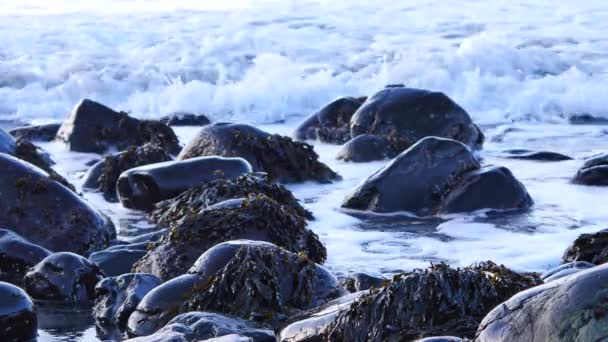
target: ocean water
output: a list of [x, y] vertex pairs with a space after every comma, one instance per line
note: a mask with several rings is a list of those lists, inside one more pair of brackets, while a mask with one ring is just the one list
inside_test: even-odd
[[[487, 217], [483, 212], [432, 219], [403, 216], [379, 216], [369, 219], [357, 218], [340, 209], [340, 203], [353, 188], [386, 162], [356, 164], [339, 162], [334, 158], [340, 147], [314, 142], [314, 146], [321, 159], [345, 179], [327, 186], [310, 183], [288, 186], [318, 218], [309, 224], [328, 249], [327, 267], [340, 276], [356, 271], [386, 276], [444, 260], [457, 267], [488, 259], [522, 271], [544, 271], [559, 264], [562, 253], [579, 234], [604, 229], [608, 224], [608, 213], [602, 208], [608, 189], [573, 185], [568, 182], [587, 157], [608, 150], [608, 126], [576, 126], [566, 123], [569, 115], [586, 114], [608, 118], [608, 4], [604, 1], [493, 0], [481, 1], [321, 1], [225, 1], [97, 0], [86, 1], [0, 0], [0, 123], [61, 121], [80, 99], [88, 97], [143, 118], [154, 118], [172, 111], [206, 112], [214, 121], [231, 120], [252, 123], [270, 131], [289, 135], [300, 120], [337, 96], [370, 95], [387, 84], [397, 83], [443, 91], [463, 106], [481, 126], [488, 139], [481, 154], [485, 164], [506, 165], [525, 185], [536, 203], [530, 212], [504, 217]], [[70, 319], [55, 313], [44, 318], [40, 333], [40, 341], [97, 341], [95, 329], [80, 314], [77, 326], [65, 326], [60, 323]], [[124, 238], [152, 229], [141, 214], [106, 202], [96, 193], [83, 193], [86, 198], [113, 218]], [[78, 185], [88, 162], [99, 155], [67, 152], [59, 143], [40, 144], [51, 153], [58, 170]], [[501, 151], [516, 148], [551, 150], [575, 157], [572, 161], [549, 163], [504, 159]], [[182, 143], [187, 143], [197, 128], [176, 128]], [[491, 140], [509, 128], [517, 128], [498, 143]]]

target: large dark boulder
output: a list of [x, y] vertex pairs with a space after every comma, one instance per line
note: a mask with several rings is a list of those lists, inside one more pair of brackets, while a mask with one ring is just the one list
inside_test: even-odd
[[242, 158], [201, 157], [185, 160], [164, 162], [136, 167], [122, 173], [117, 182], [117, 190], [118, 196], [123, 206], [134, 209], [147, 210], [153, 209], [154, 205], [160, 201], [172, 198], [189, 189], [211, 181], [223, 178], [234, 179], [244, 174], [251, 172], [251, 166]]
[[439, 211], [450, 213], [470, 212], [481, 209], [490, 209], [502, 211], [527, 209], [532, 206], [533, 202], [525, 187], [514, 177], [510, 170], [504, 167], [486, 166], [477, 170], [468, 172], [462, 175], [458, 185], [444, 198], [443, 208]]
[[173, 154], [179, 153], [180, 149], [178, 138], [170, 127], [158, 121], [136, 119], [123, 112], [117, 112], [99, 103], [86, 99], [76, 106], [69, 117], [62, 125], [55, 138], [66, 143], [71, 151], [98, 153], [102, 153], [112, 150], [122, 151], [132, 146], [139, 146], [150, 143], [160, 146], [167, 152]]
[[0, 180], [0, 190], [2, 197], [0, 204], [0, 226], [14, 231], [31, 242], [53, 251], [69, 251], [87, 256], [92, 252], [107, 247], [116, 234], [114, 226], [110, 220], [95, 209], [87, 202], [66, 187], [52, 180], [41, 170], [29, 164], [5, 154], [0, 154], [0, 169], [2, 173]]
[[11, 284], [0, 282], [0, 340], [8, 342], [18, 342], [34, 340], [37, 336], [37, 315], [35, 311], [33, 302], [23, 290]]
[[163, 280], [167, 280], [184, 273], [197, 260], [201, 253], [219, 243], [237, 239], [250, 239], [270, 242], [295, 253], [300, 253], [316, 262], [322, 263], [326, 258], [326, 250], [319, 240], [317, 235], [307, 229], [305, 219], [294, 213], [292, 209], [264, 195], [252, 195], [247, 198], [221, 202], [194, 215], [187, 217], [177, 226], [172, 229], [158, 241], [149, 245], [147, 254], [134, 265], [133, 272], [154, 274]]
[[481, 148], [484, 138], [480, 130], [472, 121], [467, 112], [443, 93], [403, 87], [390, 87], [380, 91], [368, 99], [357, 111], [351, 119], [351, 133], [353, 137], [365, 134], [384, 136], [398, 152], [405, 150], [425, 137], [433, 136], [457, 140], [472, 148]]
[[16, 139], [22, 138], [27, 140], [34, 141], [41, 141], [45, 142], [52, 141], [55, 137], [61, 125], [60, 123], [50, 123], [52, 124], [34, 125], [18, 127], [11, 129], [8, 133], [12, 135]]
[[485, 317], [480, 325], [475, 341], [480, 342], [508, 341], [512, 342], [577, 341], [600, 341], [605, 340], [608, 333], [606, 303], [608, 303], [608, 265], [600, 265], [577, 273], [519, 293], [495, 308]]
[[0, 229], [0, 281], [7, 282], [20, 286], [22, 285], [24, 276], [29, 269], [51, 254], [47, 249], [31, 243], [17, 234], [7, 229]]
[[290, 208], [301, 217], [311, 219], [313, 215], [301, 206], [300, 204], [290, 191], [283, 186], [271, 180], [267, 174], [263, 173], [250, 173], [239, 177], [235, 180], [227, 179], [220, 179], [212, 181], [186, 191], [174, 198], [158, 203], [151, 215], [152, 220], [161, 226], [168, 227], [173, 227], [177, 226], [186, 218], [197, 214], [203, 210], [221, 202], [231, 199], [245, 198], [252, 194], [263, 194], [274, 200], [286, 208]]
[[294, 137], [299, 140], [318, 140], [329, 143], [338, 144], [342, 144], [351, 139], [350, 124], [351, 118], [364, 102], [366, 98], [342, 97], [331, 102], [309, 117], [297, 127], [294, 133]]
[[583, 166], [579, 169], [577, 173], [571, 181], [575, 184], [595, 186], [604, 186], [608, 185], [608, 154], [602, 154], [589, 159], [585, 162]]
[[563, 256], [562, 261], [564, 263], [575, 261], [584, 261], [599, 265], [608, 262], [608, 229], [604, 229], [596, 233], [580, 235], [566, 251]]
[[164, 116], [160, 118], [160, 122], [161, 122], [169, 126], [204, 126], [210, 124], [210, 120], [204, 115], [200, 114], [200, 115], [189, 113], [185, 113], [177, 112]]
[[481, 209], [508, 210], [528, 209], [533, 203], [524, 186], [505, 168], [487, 167], [481, 168], [478, 160], [468, 147], [457, 141], [433, 137], [429, 137], [421, 140], [365, 180], [352, 194], [347, 197], [342, 206], [346, 208], [384, 213], [404, 211], [413, 213], [419, 216], [430, 216], [447, 213], [470, 211]]
[[160, 280], [155, 276], [148, 274], [125, 274], [118, 277], [105, 278], [95, 286], [95, 304], [93, 308], [93, 315], [98, 325], [103, 326], [115, 326], [122, 330], [126, 329], [128, 319], [146, 294], [161, 284]]
[[308, 181], [315, 181], [326, 183], [341, 178], [334, 172], [318, 160], [318, 156], [310, 145], [299, 142], [295, 142], [290, 138], [274, 134], [273, 135], [251, 126], [243, 124], [223, 123], [215, 123], [202, 128], [195, 138], [183, 149], [178, 158], [183, 160], [201, 156], [211, 156], [215, 155], [227, 157], [240, 157], [246, 159], [252, 166], [254, 171], [262, 171], [268, 173], [272, 178], [284, 183]]
[[123, 172], [141, 166], [169, 161], [172, 160], [171, 156], [158, 146], [149, 144], [138, 147], [131, 147], [126, 151], [115, 154], [109, 155], [91, 167], [84, 178], [83, 184], [83, 188], [92, 189], [102, 192], [106, 199], [113, 202], [117, 200], [116, 188], [118, 179]]
[[398, 154], [387, 139], [381, 136], [365, 134], [364, 135], [360, 135], [347, 142], [338, 153], [337, 158], [339, 160], [354, 162], [367, 162], [394, 158]]
[[505, 267], [487, 262], [462, 269], [453, 269], [444, 264], [434, 265], [425, 270], [419, 270], [395, 276], [390, 284], [383, 288], [371, 290], [360, 295], [354, 294], [355, 300], [337, 310], [319, 311], [307, 320], [288, 327], [281, 334], [283, 340], [292, 342], [317, 340], [330, 341], [409, 341], [428, 336], [440, 336], [447, 335], [470, 338], [474, 336], [479, 323], [484, 316], [497, 305], [518, 292], [539, 284], [540, 280], [537, 275], [516, 273]]
[[25, 288], [28, 294], [34, 299], [39, 300], [57, 301], [72, 304], [90, 304], [94, 299], [94, 290], [97, 283], [105, 276], [99, 267], [85, 258], [76, 254], [67, 252], [62, 252], [50, 255], [44, 259], [30, 270], [24, 278]]

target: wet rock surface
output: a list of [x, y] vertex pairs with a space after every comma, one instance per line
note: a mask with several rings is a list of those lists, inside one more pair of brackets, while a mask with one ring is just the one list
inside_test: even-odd
[[516, 273], [501, 265], [486, 262], [462, 269], [453, 269], [444, 264], [434, 265], [425, 270], [419, 270], [395, 276], [390, 284], [383, 288], [371, 290], [362, 294], [353, 294], [354, 300], [344, 308], [318, 312], [313, 318], [293, 325], [285, 329], [281, 335], [287, 341], [323, 340], [328, 341], [406, 341], [429, 336], [440, 336], [447, 335], [472, 338], [482, 318], [498, 304], [518, 292], [539, 284], [540, 280], [537, 275]]
[[132, 146], [140, 146], [148, 143], [152, 143], [163, 148], [167, 153], [176, 154], [180, 151], [179, 142], [174, 132], [166, 125], [158, 121], [136, 119], [123, 112], [117, 112], [99, 103], [86, 99], [75, 107], [69, 117], [62, 125], [57, 134], [56, 139], [65, 142], [71, 151], [81, 152], [102, 153], [112, 150], [125, 150]]
[[[430, 216], [445, 213], [472, 211], [480, 209], [511, 210], [520, 210], [529, 208], [533, 203], [524, 186], [506, 168], [488, 167], [481, 168], [480, 163], [468, 147], [461, 143], [453, 140], [430, 137], [423, 139], [397, 157], [365, 180], [352, 194], [347, 197], [342, 206], [349, 209], [366, 210], [383, 213], [403, 211], [413, 213], [419, 216]], [[489, 183], [492, 187], [498, 187], [500, 191], [488, 191]]]
[[117, 183], [117, 192], [122, 205], [128, 208], [144, 210], [151, 210], [156, 203], [176, 196], [189, 189], [217, 179], [233, 179], [252, 171], [251, 166], [243, 158], [200, 157], [186, 160], [165, 162], [137, 167], [124, 172], [119, 177]]
[[262, 171], [268, 173], [272, 178], [284, 183], [290, 183], [308, 181], [316, 181], [325, 183], [340, 179], [338, 175], [318, 160], [318, 156], [310, 145], [294, 141], [290, 138], [275, 134], [273, 135], [249, 125], [228, 123], [217, 123], [203, 127], [193, 140], [183, 149], [178, 158], [183, 160], [196, 157], [216, 155], [226, 157], [240, 157], [246, 159], [251, 165], [254, 171]]
[[383, 137], [368, 134], [364, 134], [356, 137], [346, 143], [338, 153], [337, 158], [339, 160], [354, 162], [366, 162], [380, 160], [391, 159], [398, 155], [398, 154], [391, 145], [389, 141]]
[[0, 154], [0, 168], [3, 172], [0, 182], [0, 189], [3, 199], [0, 203], [0, 227], [9, 229], [19, 234], [31, 242], [53, 251], [69, 251], [87, 256], [92, 252], [107, 247], [116, 234], [113, 224], [109, 219], [97, 211], [92, 206], [66, 187], [50, 179], [47, 174], [27, 163], [4, 154]]
[[587, 185], [604, 186], [608, 185], [608, 154], [602, 154], [588, 159], [577, 173], [572, 180], [573, 184]]
[[248, 320], [267, 323], [275, 327], [294, 313], [319, 306], [346, 293], [340, 286], [336, 278], [324, 268], [316, 264], [304, 256], [292, 253], [270, 243], [255, 241], [240, 240], [217, 245], [203, 254], [189, 272], [197, 274], [207, 279], [206, 283], [194, 291], [181, 308], [181, 312], [198, 311], [208, 311], [234, 315]]
[[351, 118], [351, 131], [352, 137], [367, 134], [382, 136], [389, 140], [396, 151], [404, 151], [423, 138], [432, 136], [457, 140], [472, 148], [481, 148], [484, 138], [480, 130], [472, 121], [467, 112], [443, 93], [403, 87], [388, 87], [371, 96]]
[[530, 208], [533, 202], [525, 187], [513, 175], [508, 168], [502, 167], [487, 166], [474, 171], [468, 172], [462, 175], [458, 185], [444, 198], [443, 208], [440, 212], [456, 213], [469, 212], [481, 209], [491, 209], [500, 211], [519, 210], [524, 210]]
[[62, 252], [50, 255], [44, 259], [30, 270], [26, 275], [24, 279], [25, 288], [28, 294], [35, 300], [42, 300], [55, 301], [73, 304], [90, 304], [94, 299], [94, 290], [97, 283], [105, 276], [99, 267], [85, 258], [74, 253]]
[[225, 179], [220, 179], [209, 182], [195, 188], [186, 191], [174, 198], [158, 203], [151, 215], [152, 220], [161, 226], [170, 227], [175, 227], [186, 218], [196, 215], [203, 210], [221, 202], [231, 199], [245, 198], [252, 194], [262, 194], [274, 200], [304, 218], [312, 219], [312, 214], [302, 207], [292, 193], [283, 186], [272, 181], [268, 175], [264, 173], [250, 173], [239, 177], [235, 180]]
[[140, 147], [132, 147], [123, 152], [107, 156], [102, 160], [95, 164], [91, 168], [84, 177], [83, 186], [85, 188], [101, 191], [106, 199], [113, 202], [118, 200], [116, 192], [117, 181], [122, 173], [128, 170], [141, 166], [169, 161], [172, 160], [171, 156], [160, 147], [152, 144], [147, 144]]
[[160, 280], [153, 275], [147, 274], [127, 274], [116, 277], [105, 278], [95, 286], [95, 304], [93, 308], [93, 314], [98, 325], [105, 326], [116, 326], [122, 330], [126, 329], [127, 324], [129, 317], [134, 311], [146, 294], [156, 287], [161, 284]]
[[185, 272], [198, 258], [203, 252], [219, 243], [239, 239], [251, 239], [271, 242], [290, 251], [304, 255], [316, 262], [322, 263], [326, 258], [326, 250], [319, 240], [317, 235], [307, 229], [305, 219], [295, 213], [291, 208], [287, 207], [264, 195], [252, 195], [248, 198], [226, 207], [210, 208], [190, 217], [185, 218], [180, 224], [172, 229], [157, 242], [148, 246], [148, 254], [135, 264], [133, 270], [137, 272], [154, 274], [163, 280], [170, 279]]
[[529, 342], [554, 341], [599, 341], [605, 339], [608, 334], [608, 326], [606, 322], [606, 304], [608, 300], [608, 265], [601, 265], [575, 274], [517, 294], [491, 311], [483, 320], [479, 328], [475, 341], [482, 342], [498, 341]]
[[148, 242], [142, 242], [140, 243], [135, 243], [112, 246], [104, 250], [93, 253], [90, 255], [89, 259], [100, 267], [107, 276], [113, 277], [129, 273], [135, 263], [141, 259], [147, 252]]
[[39, 125], [24, 126], [18, 127], [11, 129], [8, 133], [12, 135], [16, 139], [22, 138], [31, 141], [41, 141], [45, 142], [52, 141], [55, 137], [61, 125], [60, 123], [53, 123], [49, 124]]
[[144, 297], [130, 316], [128, 320], [127, 329], [129, 333], [134, 336], [146, 336], [154, 333], [164, 326], [179, 313], [180, 307], [195, 290], [204, 285], [208, 280], [195, 274], [185, 274], [174, 278], [156, 287], [147, 294]]
[[503, 157], [513, 159], [518, 159], [540, 161], [548, 161], [546, 162], [555, 161], [561, 161], [572, 160], [573, 158], [563, 154], [555, 152], [547, 151], [537, 151], [522, 149], [503, 150]]
[[29, 269], [51, 254], [47, 249], [31, 243], [17, 234], [7, 229], [0, 229], [0, 281], [11, 283], [18, 286], [22, 285], [24, 276]]
[[201, 114], [185, 113], [178, 113], [180, 112], [167, 115], [160, 118], [160, 122], [161, 122], [169, 126], [204, 126], [210, 124], [210, 120], [206, 116]]
[[11, 284], [0, 282], [0, 341], [15, 342], [28, 341], [36, 338], [37, 334], [37, 315], [35, 311], [33, 302], [23, 290]]
[[546, 283], [577, 273], [583, 270], [591, 268], [597, 266], [591, 263], [583, 261], [573, 261], [561, 265], [550, 270], [546, 272], [541, 275], [541, 280]]
[[580, 235], [565, 252], [562, 258], [562, 262], [565, 263], [575, 261], [584, 261], [598, 265], [608, 262], [608, 229], [604, 229], [596, 233]]
[[353, 115], [361, 106], [364, 102], [365, 98], [342, 97], [333, 101], [309, 117], [297, 127], [294, 133], [294, 137], [299, 140], [318, 140], [329, 143], [338, 144], [342, 144], [351, 139], [350, 122]]

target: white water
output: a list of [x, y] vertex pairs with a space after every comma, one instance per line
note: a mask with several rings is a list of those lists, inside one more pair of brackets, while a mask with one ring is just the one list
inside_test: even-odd
[[[399, 1], [301, 0], [268, 1], [252, 0], [195, 1], [177, 0], [92, 0], [86, 1], [0, 0], [0, 121], [44, 122], [62, 120], [78, 100], [88, 97], [141, 117], [155, 117], [173, 111], [204, 112], [216, 121], [226, 119], [262, 124], [265, 129], [286, 134], [306, 115], [339, 95], [369, 95], [390, 82], [444, 91], [467, 110], [490, 138], [508, 124], [524, 130], [508, 135], [502, 143], [487, 142], [482, 153], [487, 163], [506, 165], [523, 181], [536, 202], [531, 212], [504, 220], [488, 219], [479, 214], [448, 218], [444, 221], [390, 220], [361, 221], [338, 209], [345, 195], [384, 163], [348, 164], [333, 159], [339, 147], [315, 143], [320, 158], [343, 176], [345, 180], [331, 185], [302, 184], [290, 187], [318, 219], [309, 224], [328, 248], [328, 267], [336, 273], [363, 272], [386, 275], [428, 265], [429, 261], [448, 261], [456, 267], [490, 259], [518, 270], [541, 271], [557, 265], [564, 250], [579, 234], [607, 227], [608, 213], [602, 208], [608, 189], [572, 185], [567, 182], [586, 157], [606, 150], [608, 135], [603, 127], [564, 125], [564, 118], [581, 112], [608, 118], [608, 5], [604, 0], [572, 1], [528, 0]], [[569, 154], [577, 160], [557, 163], [539, 163], [501, 159], [498, 152], [512, 148], [546, 149]], [[87, 161], [98, 156], [68, 153], [58, 144], [43, 144], [58, 163], [57, 169], [77, 183]], [[129, 233], [128, 223], [141, 217], [136, 213], [104, 202], [99, 195], [87, 193], [86, 198], [116, 219], [123, 235]], [[42, 333], [41, 340], [95, 340], [91, 328], [81, 336], [60, 332]], [[195, 130], [186, 128], [177, 131], [185, 143]]]
[[0, 8], [0, 117], [26, 120], [60, 119], [73, 104], [84, 97], [90, 97], [139, 116], [152, 117], [175, 110], [208, 112], [212, 117], [243, 119], [258, 123], [270, 122], [308, 113], [338, 95], [368, 95], [388, 83], [399, 83], [444, 91], [464, 106], [479, 123], [492, 123], [526, 119], [554, 121], [573, 113], [607, 114], [608, 94], [606, 90], [608, 9], [604, 0], [572, 1], [537, 0], [495, 1], [360, 1], [342, 0], [226, 1], [95, 0], [85, 1], [1, 0]]

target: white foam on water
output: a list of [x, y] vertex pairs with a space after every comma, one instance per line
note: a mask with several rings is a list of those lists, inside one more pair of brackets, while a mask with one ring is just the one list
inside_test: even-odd
[[244, 0], [212, 1], [108, 0], [51, 2], [38, 0], [0, 2], [0, 36], [4, 37], [0, 55], [0, 117], [24, 120], [59, 119], [80, 99], [89, 97], [141, 117], [154, 117], [173, 111], [182, 110], [208, 113], [216, 119], [229, 118], [264, 123], [306, 114], [338, 95], [370, 95], [388, 83], [399, 83], [443, 91], [455, 99], [481, 124], [523, 120], [558, 121], [574, 113], [588, 113], [605, 117], [608, 98], [606, 89], [608, 12], [604, 0], [591, 0], [580, 3], [529, 0], [509, 1], [450, 1], [432, 2], [416, 0], [405, 3], [385, 0], [375, 1], [252, 1]]

